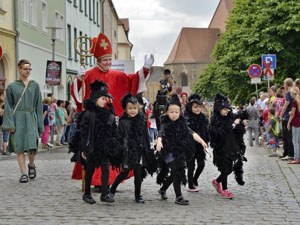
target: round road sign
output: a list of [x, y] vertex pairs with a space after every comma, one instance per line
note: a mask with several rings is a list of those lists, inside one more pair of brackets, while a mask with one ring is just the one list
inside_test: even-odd
[[261, 67], [257, 64], [254, 64], [250, 66], [248, 70], [248, 73], [250, 77], [255, 78], [259, 78], [262, 73], [262, 71]]

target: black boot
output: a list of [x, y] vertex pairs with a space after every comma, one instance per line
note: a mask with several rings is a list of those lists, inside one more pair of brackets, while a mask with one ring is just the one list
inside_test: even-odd
[[90, 204], [94, 204], [97, 202], [91, 197], [93, 196], [84, 194], [83, 197], [82, 197], [85, 202]]
[[176, 198], [175, 203], [181, 205], [189, 205], [189, 201], [184, 199], [183, 196], [180, 196]]
[[136, 200], [137, 203], [145, 203], [145, 200], [140, 196], [141, 197], [137, 197]]
[[158, 192], [161, 196], [162, 201], [163, 200], [167, 200], [168, 198], [166, 194], [166, 193], [167, 192], [162, 190], [160, 188]]
[[101, 195], [100, 199], [102, 202], [113, 203], [114, 202], [114, 198], [109, 194], [107, 194], [104, 196]]

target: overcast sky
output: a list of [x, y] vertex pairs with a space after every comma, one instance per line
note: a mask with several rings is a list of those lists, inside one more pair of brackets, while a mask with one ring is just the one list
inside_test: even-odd
[[135, 69], [137, 70], [143, 66], [144, 55], [147, 54], [154, 53], [155, 61], [154, 65], [162, 66], [168, 57], [180, 32], [182, 27], [208, 27], [210, 21], [220, 0], [113, 0], [114, 5], [118, 14], [119, 18], [129, 18], [130, 30], [129, 35], [129, 39], [134, 46], [132, 50], [132, 56], [135, 57]]

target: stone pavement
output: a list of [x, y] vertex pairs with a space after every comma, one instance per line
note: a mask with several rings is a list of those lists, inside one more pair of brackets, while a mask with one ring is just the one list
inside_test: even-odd
[[172, 186], [167, 193], [169, 199], [162, 202], [157, 192], [159, 188], [152, 177], [148, 176], [142, 186], [142, 191], [146, 204], [137, 204], [134, 200], [133, 179], [128, 180], [119, 186], [119, 191], [115, 196], [115, 203], [111, 204], [103, 203], [99, 201], [100, 194], [94, 192], [93, 196], [97, 202], [95, 205], [88, 205], [82, 201], [81, 182], [70, 179], [73, 167], [66, 147], [43, 152], [37, 155], [36, 165], [38, 174], [36, 179], [26, 184], [19, 184], [19, 172], [16, 160], [13, 156], [0, 159], [0, 224], [15, 224], [19, 225], [26, 224], [72, 224], [139, 225], [148, 224], [155, 225], [160, 224], [167, 225], [176, 224], [180, 225], [211, 224], [300, 224], [300, 165], [290, 165], [276, 158], [269, 158], [267, 151], [263, 148], [247, 148], [247, 154], [248, 162], [244, 165], [246, 186], [238, 186], [230, 174], [228, 188], [237, 196], [232, 200], [223, 199], [215, 192], [210, 181], [218, 175], [217, 169], [213, 166], [211, 157], [207, 160], [206, 165], [199, 181], [201, 188], [199, 193], [188, 193], [183, 187], [183, 195], [190, 200], [190, 206], [180, 206], [173, 203], [175, 198]]

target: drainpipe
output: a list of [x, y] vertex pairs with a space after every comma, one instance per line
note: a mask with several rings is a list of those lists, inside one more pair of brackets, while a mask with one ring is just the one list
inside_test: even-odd
[[101, 11], [101, 33], [105, 34], [104, 33], [104, 6], [105, 0], [102, 0]]
[[19, 35], [18, 18], [19, 20], [18, 11], [18, 0], [15, 0], [14, 2], [15, 8], [14, 6], [15, 11], [14, 9], [15, 16], [14, 14], [15, 24], [15, 29], [16, 33], [15, 42], [15, 72], [16, 80], [18, 77], [17, 66], [19, 58]]

